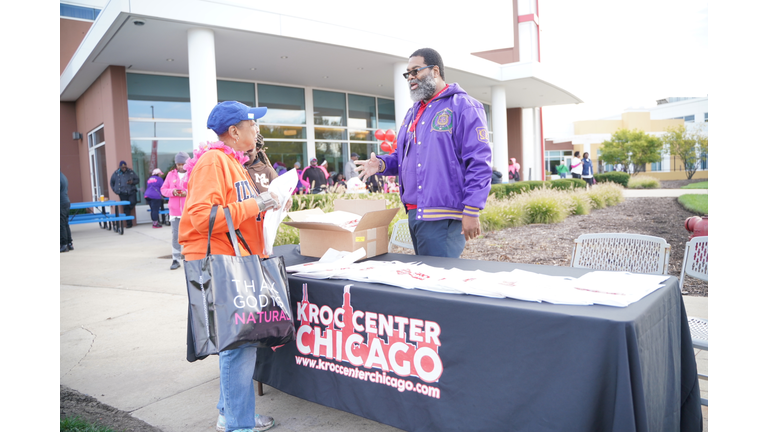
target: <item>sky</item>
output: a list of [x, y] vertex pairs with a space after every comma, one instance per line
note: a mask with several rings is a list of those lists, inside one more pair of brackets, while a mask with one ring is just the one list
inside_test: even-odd
[[547, 107], [543, 107], [543, 125], [545, 138], [567, 137], [573, 121], [598, 119], [622, 113], [625, 109], [656, 106], [656, 100], [668, 97], [706, 97], [709, 93], [707, 68], [708, 42], [708, 4], [706, 0], [649, 0], [639, 1], [617, 0], [541, 0], [539, 7], [541, 39], [541, 64], [554, 71], [557, 81], [551, 82], [583, 100], [584, 104]]

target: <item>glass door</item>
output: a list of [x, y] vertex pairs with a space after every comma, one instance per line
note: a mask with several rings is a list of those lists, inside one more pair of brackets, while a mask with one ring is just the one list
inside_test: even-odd
[[92, 195], [93, 201], [98, 201], [102, 195], [106, 198], [109, 194], [109, 188], [106, 169], [106, 157], [103, 125], [88, 134], [89, 157], [90, 167], [90, 175]]

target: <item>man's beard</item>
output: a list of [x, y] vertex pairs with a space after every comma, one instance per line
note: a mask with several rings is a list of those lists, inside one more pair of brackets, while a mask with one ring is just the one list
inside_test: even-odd
[[434, 78], [431, 74], [429, 74], [422, 80], [414, 78], [418, 83], [417, 89], [411, 90], [411, 99], [415, 102], [429, 99], [434, 96], [436, 89], [436, 82]]

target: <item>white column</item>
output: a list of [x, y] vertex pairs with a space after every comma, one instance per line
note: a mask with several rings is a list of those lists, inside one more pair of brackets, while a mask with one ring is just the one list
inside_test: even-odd
[[506, 105], [506, 93], [504, 87], [500, 86], [495, 86], [491, 88], [491, 110], [493, 130], [493, 158], [492, 162], [494, 167], [502, 174], [502, 181], [507, 182], [509, 177], [507, 168], [509, 159], [508, 154], [507, 124]]
[[314, 112], [313, 89], [309, 88], [305, 88], [306, 125], [307, 129], [306, 156], [307, 160], [301, 164], [305, 168], [310, 166], [309, 160], [316, 157], [314, 122]]
[[533, 114], [533, 123], [534, 147], [534, 159], [535, 167], [534, 165], [532, 180], [546, 180], [545, 175], [545, 171], [543, 167], [544, 156], [544, 152], [542, 144], [542, 135], [541, 115], [540, 108], [536, 107], [532, 108]]
[[216, 134], [207, 127], [207, 119], [212, 109], [218, 102], [216, 76], [214, 33], [211, 29], [196, 28], [188, 30], [189, 81], [193, 144], [195, 148], [202, 142], [218, 140]]
[[535, 161], [535, 135], [533, 130], [534, 122], [534, 108], [522, 108], [522, 118], [521, 122], [522, 128], [522, 158], [523, 160], [520, 168], [522, 173], [521, 176], [525, 180], [537, 180], [536, 176]]
[[393, 68], [394, 86], [395, 108], [396, 123], [395, 132], [399, 132], [399, 129], [408, 110], [414, 104], [410, 97], [410, 88], [406, 79], [404, 79], [402, 74], [406, 72], [408, 62], [399, 62], [394, 64]]

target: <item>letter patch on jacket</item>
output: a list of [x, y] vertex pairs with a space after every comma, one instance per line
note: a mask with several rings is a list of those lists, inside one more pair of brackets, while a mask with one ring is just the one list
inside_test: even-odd
[[445, 109], [438, 112], [434, 117], [432, 123], [432, 131], [446, 132], [445, 131], [449, 132], [452, 130], [453, 122], [453, 112], [449, 109]]
[[479, 141], [483, 142], [488, 143], [488, 132], [486, 128], [484, 127], [479, 127], [477, 128], [476, 128], [478, 139]]
[[236, 191], [237, 197], [237, 201], [240, 202], [254, 197], [258, 195], [254, 189], [251, 185], [246, 179], [242, 181], [237, 181], [233, 184]]

